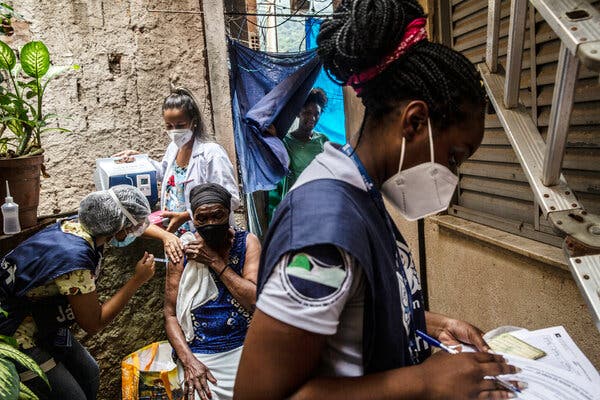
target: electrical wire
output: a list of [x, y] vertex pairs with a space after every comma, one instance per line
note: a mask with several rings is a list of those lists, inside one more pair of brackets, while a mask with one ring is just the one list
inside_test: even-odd
[[[273, 26], [267, 27], [268, 26], [263, 26], [256, 24], [251, 21], [247, 21], [259, 28], [264, 29], [271, 29], [276, 28], [284, 24], [292, 19], [292, 18], [297, 17], [302, 17], [305, 15], [301, 15], [299, 16], [298, 14], [301, 10], [302, 6], [309, 0], [302, 0], [302, 1], [298, 6], [297, 10], [287, 16], [287, 18]], [[276, 12], [275, 14], [271, 14], [274, 16], [277, 16]]]
[[[266, 23], [267, 18], [273, 16], [279, 16], [278, 14], [256, 13], [241, 13], [235, 12], [225, 13], [228, 20], [228, 24], [235, 24], [238, 29], [237, 35], [233, 36], [233, 32], [229, 31], [230, 37], [237, 37], [239, 41], [244, 43], [251, 47], [250, 40], [240, 40], [244, 26], [250, 27], [250, 25], [257, 27], [259, 31], [260, 42], [265, 43], [267, 38], [267, 29], [275, 29], [289, 22], [302, 24], [305, 28], [307, 18], [323, 19], [330, 18], [332, 14], [323, 12], [332, 6], [332, 1], [324, 1], [318, 3], [327, 3], [317, 11], [314, 11], [309, 14], [300, 14], [300, 8], [305, 4], [307, 0], [303, 0], [293, 14], [289, 14], [286, 19], [270, 27]], [[305, 51], [302, 47], [306, 40], [308, 32], [304, 28], [304, 33], [298, 47], [298, 52]], [[259, 22], [255, 22], [250, 19], [251, 16], [256, 17]], [[237, 22], [241, 18], [245, 19], [241, 24]]]
[[[308, 49], [302, 49], [303, 43], [305, 43], [308, 35], [308, 31], [307, 33], [305, 28], [305, 34], [303, 38], [300, 43], [298, 50], [299, 52]], [[323, 8], [313, 14], [317, 15], [323, 11], [331, 5], [332, 5], [332, 2], [323, 7]], [[316, 19], [320, 19], [321, 18], [316, 18], [312, 16], [310, 18]]]

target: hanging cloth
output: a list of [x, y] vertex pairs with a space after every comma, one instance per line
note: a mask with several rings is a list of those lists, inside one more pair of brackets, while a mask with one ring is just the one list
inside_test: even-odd
[[[236, 148], [242, 172], [242, 179], [245, 193], [250, 193], [260, 190], [273, 190], [279, 181], [288, 173], [289, 157], [281, 139], [285, 136], [305, 101], [321, 69], [322, 65], [315, 50], [296, 53], [270, 53], [252, 50], [233, 40], [228, 38], [229, 57], [231, 65], [230, 83]], [[275, 128], [278, 137], [265, 134], [266, 129], [272, 124]]]

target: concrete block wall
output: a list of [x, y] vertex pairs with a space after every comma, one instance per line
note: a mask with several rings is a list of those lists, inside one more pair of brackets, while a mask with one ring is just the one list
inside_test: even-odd
[[200, 3], [196, 0], [167, 1], [127, 0], [108, 1], [104, 0], [76, 0], [20, 0], [13, 3], [18, 12], [24, 15], [29, 23], [17, 23], [15, 37], [2, 39], [14, 47], [20, 47], [28, 40], [42, 40], [49, 47], [52, 62], [57, 65], [76, 64], [81, 66], [81, 71], [73, 71], [57, 79], [48, 86], [44, 111], [67, 117], [61, 119], [60, 126], [72, 129], [72, 133], [49, 133], [42, 138], [46, 151], [45, 165], [51, 177], [43, 180], [39, 213], [43, 215], [74, 210], [83, 196], [93, 189], [92, 176], [95, 158], [108, 156], [119, 150], [132, 148], [146, 152], [156, 158], [161, 158], [168, 143], [163, 126], [160, 109], [163, 99], [169, 92], [170, 83], [187, 85], [194, 93], [205, 116], [205, 123], [211, 128], [210, 104], [205, 65], [202, 14], [152, 12], [148, 10], [200, 11]]

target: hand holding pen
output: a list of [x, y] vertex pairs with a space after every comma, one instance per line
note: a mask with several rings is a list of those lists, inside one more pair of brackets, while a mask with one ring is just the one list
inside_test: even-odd
[[[517, 387], [509, 382], [500, 379], [495, 375], [503, 375], [507, 373], [497, 373], [497, 374], [484, 375], [484, 380], [490, 381], [509, 391], [507, 398], [514, 398], [522, 391]], [[416, 330], [417, 335], [430, 345], [441, 349], [450, 354], [461, 354], [456, 349], [443, 343], [438, 340], [419, 330]], [[492, 363], [496, 358], [501, 356], [490, 353], [464, 353], [467, 354], [491, 354], [487, 357]], [[504, 364], [514, 369], [513, 373], [517, 373], [518, 371], [515, 367]], [[485, 355], [481, 361], [485, 361]], [[505, 363], [504, 358], [500, 359]]]

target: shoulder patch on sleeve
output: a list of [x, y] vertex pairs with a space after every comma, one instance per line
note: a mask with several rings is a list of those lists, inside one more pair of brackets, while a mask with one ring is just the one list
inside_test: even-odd
[[335, 301], [342, 293], [350, 276], [350, 271], [347, 258], [339, 249], [331, 245], [321, 245], [308, 247], [290, 254], [284, 261], [280, 273], [283, 286], [291, 297], [302, 303], [317, 305], [323, 305]]

